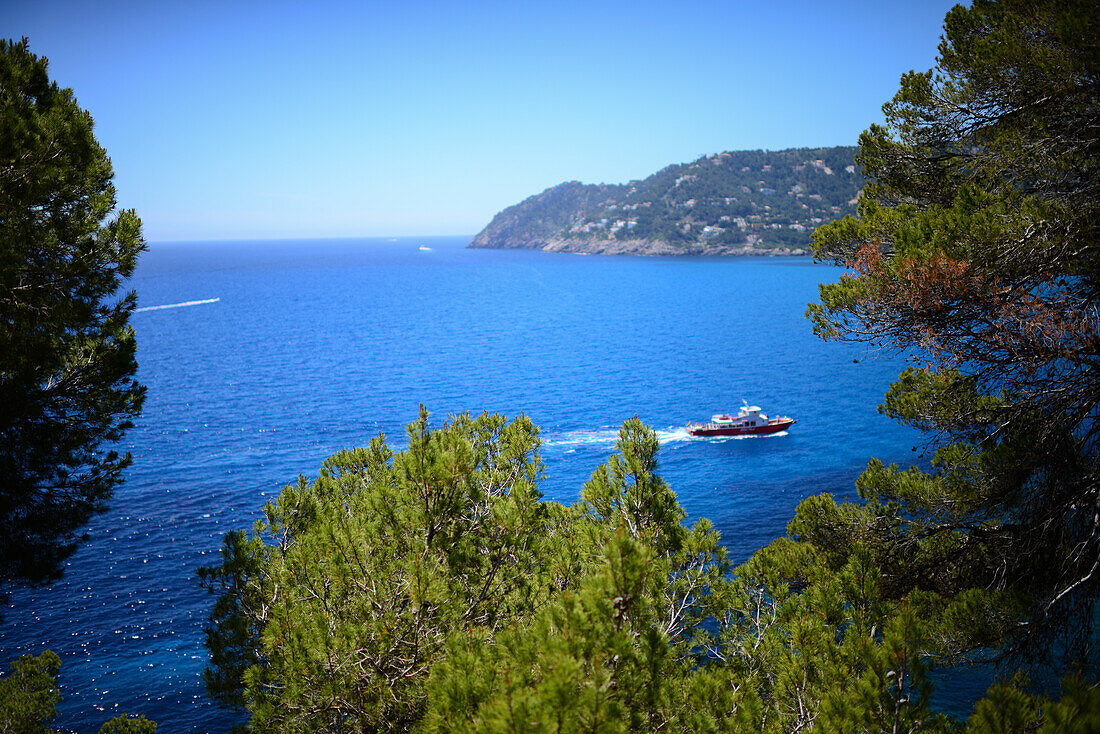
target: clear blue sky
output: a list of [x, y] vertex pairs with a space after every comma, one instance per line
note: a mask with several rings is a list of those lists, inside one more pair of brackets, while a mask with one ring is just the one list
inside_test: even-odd
[[70, 88], [96, 121], [97, 136], [113, 160], [120, 205], [137, 209], [149, 240], [474, 234], [500, 209], [562, 181], [622, 183], [711, 152], [853, 144], [896, 90], [902, 72], [932, 67], [949, 0], [854, 0], [843, 2], [671, 1], [439, 2], [233, 2], [0, 0], [0, 36], [30, 39], [32, 51], [49, 58], [52, 78]]

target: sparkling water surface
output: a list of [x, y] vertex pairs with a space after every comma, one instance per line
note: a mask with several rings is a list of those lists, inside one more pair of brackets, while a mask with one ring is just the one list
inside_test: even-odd
[[[877, 414], [876, 406], [903, 364], [861, 347], [819, 341], [803, 314], [821, 282], [836, 280], [840, 270], [804, 259], [629, 258], [465, 249], [468, 237], [348, 240], [153, 244], [132, 281], [141, 309], [132, 318], [139, 344], [140, 380], [149, 387], [144, 413], [122, 443], [135, 458], [107, 513], [92, 519], [87, 541], [70, 560], [63, 579], [49, 587], [14, 592], [0, 624], [0, 663], [51, 648], [62, 658], [60, 730], [94, 732], [105, 719], [123, 712], [155, 719], [160, 733], [226, 731], [241, 719], [205, 698], [200, 675], [206, 660], [201, 629], [214, 599], [197, 584], [196, 568], [217, 562], [222, 533], [251, 525], [263, 504], [301, 473], [313, 477], [325, 456], [384, 433], [394, 448], [404, 447], [404, 429], [424, 403], [438, 426], [450, 414], [487, 411], [529, 415], [541, 429], [546, 478], [541, 488], [549, 499], [573, 503], [592, 470], [612, 452], [621, 421], [637, 414], [661, 439], [660, 469], [692, 519], [710, 517], [737, 561], [782, 533], [799, 500], [822, 491], [854, 496], [853, 482], [870, 457], [908, 464], [921, 436]], [[788, 431], [763, 438], [692, 438], [685, 422], [737, 409], [743, 400], [799, 421]]]

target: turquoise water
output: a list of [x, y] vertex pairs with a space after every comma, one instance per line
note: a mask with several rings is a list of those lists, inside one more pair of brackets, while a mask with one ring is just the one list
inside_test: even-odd
[[[542, 428], [547, 497], [571, 503], [594, 467], [611, 453], [620, 422], [636, 414], [657, 431], [662, 441], [661, 470], [691, 517], [710, 517], [738, 561], [782, 532], [799, 500], [822, 491], [852, 496], [854, 479], [872, 456], [902, 463], [913, 461], [920, 436], [877, 415], [876, 406], [902, 364], [861, 347], [822, 343], [802, 315], [821, 282], [837, 278], [839, 270], [802, 259], [646, 259], [464, 249], [467, 238], [396, 239], [154, 244], [133, 279], [143, 310], [132, 316], [139, 340], [140, 379], [149, 387], [145, 412], [122, 443], [135, 460], [108, 513], [94, 519], [63, 580], [51, 587], [14, 593], [0, 629], [0, 662], [51, 647], [63, 658], [60, 728], [91, 732], [117, 712], [142, 713], [159, 722], [160, 733], [225, 731], [237, 718], [205, 699], [200, 676], [206, 658], [201, 629], [213, 600], [197, 584], [195, 568], [215, 562], [223, 532], [251, 525], [263, 503], [299, 474], [314, 475], [325, 456], [383, 433], [400, 448], [404, 427], [425, 403], [437, 423], [460, 411], [526, 413]], [[688, 436], [685, 423], [736, 409], [743, 400], [799, 420], [788, 432], [766, 437], [702, 439]]]

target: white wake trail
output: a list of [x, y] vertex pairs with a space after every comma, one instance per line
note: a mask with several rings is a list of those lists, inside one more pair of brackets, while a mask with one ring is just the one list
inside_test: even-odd
[[134, 312], [140, 312], [176, 308], [200, 305], [214, 303], [220, 301], [220, 296], [216, 298], [161, 305], [136, 308]]
[[[619, 428], [606, 427], [599, 429], [570, 431], [544, 438], [544, 446], [570, 446], [574, 447], [585, 446], [613, 446], [619, 437]], [[664, 430], [655, 429], [658, 440], [661, 445], [694, 439], [684, 427], [670, 427]]]

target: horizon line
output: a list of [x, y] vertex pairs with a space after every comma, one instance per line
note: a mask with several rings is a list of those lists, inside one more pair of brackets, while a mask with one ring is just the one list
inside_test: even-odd
[[307, 240], [314, 241], [361, 240], [381, 240], [392, 241], [408, 239], [474, 238], [475, 234], [426, 234], [422, 235], [362, 235], [316, 236], [305, 235], [297, 236], [273, 237], [255, 236], [251, 237], [205, 238], [153, 239], [146, 240], [146, 245], [163, 244], [184, 244], [254, 242], [283, 242]]

